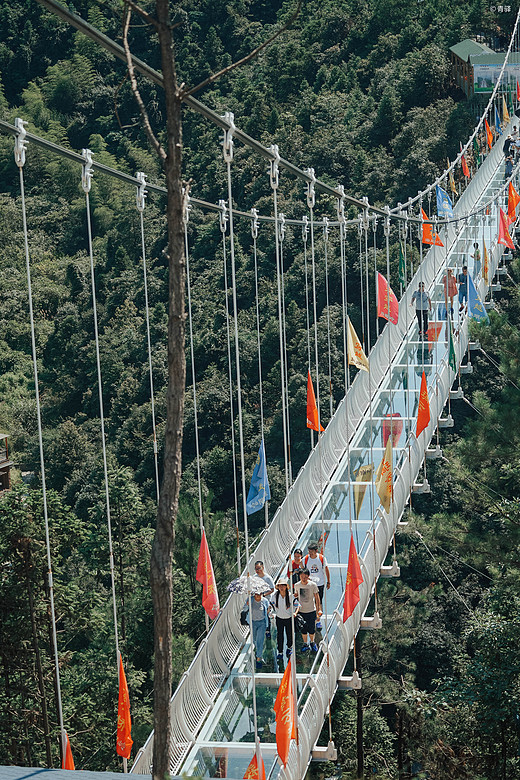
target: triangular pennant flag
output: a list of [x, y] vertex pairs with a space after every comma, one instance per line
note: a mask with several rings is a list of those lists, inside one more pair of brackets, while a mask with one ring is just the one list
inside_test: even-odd
[[422, 375], [419, 399], [419, 405], [416, 429], [416, 437], [418, 438], [421, 432], [427, 428], [430, 422], [430, 410], [427, 386], [425, 371], [423, 371]]
[[493, 145], [493, 135], [489, 125], [487, 119], [485, 119], [485, 125], [488, 148], [491, 149]]
[[514, 187], [511, 181], [508, 188], [508, 215], [510, 222], [516, 221], [516, 209], [520, 201], [520, 196]]
[[307, 393], [307, 427], [315, 431], [323, 431], [324, 429], [319, 421], [318, 408], [317, 409], [316, 399], [310, 373], [308, 370]]
[[438, 340], [440, 333], [442, 329], [442, 323], [436, 322], [429, 324], [427, 334], [428, 338], [428, 342], [432, 345]]
[[499, 208], [500, 213], [499, 222], [499, 232], [498, 243], [506, 246], [514, 250], [515, 248], [510, 236], [508, 228], [508, 224], [506, 216], [502, 208]]
[[359, 592], [359, 585], [363, 582], [363, 578], [353, 537], [351, 532], [346, 583], [343, 610], [343, 622], [345, 622], [352, 614], [360, 599]]
[[483, 267], [484, 279], [488, 285], [490, 281], [489, 276], [489, 258], [488, 251], [484, 240], [483, 242]]
[[121, 655], [119, 653], [119, 687], [118, 710], [116, 751], [119, 755], [126, 759], [130, 758], [131, 750], [133, 742], [131, 738], [131, 722], [129, 693]]
[[266, 779], [264, 762], [262, 757], [260, 754], [260, 772], [258, 768], [257, 755], [256, 753], [248, 766], [246, 772], [244, 776], [244, 780], [264, 780]]
[[377, 316], [388, 320], [394, 324], [398, 323], [399, 306], [398, 301], [395, 295], [385, 277], [378, 272], [377, 275]]
[[283, 765], [286, 766], [289, 753], [291, 739], [296, 738], [295, 721], [295, 703], [292, 685], [291, 659], [290, 658], [283, 675], [274, 705], [274, 709], [276, 716], [276, 735], [277, 751]]
[[347, 346], [348, 364], [353, 365], [358, 368], [365, 371], [369, 372], [369, 365], [368, 360], [364, 352], [361, 344], [349, 317], [347, 319], [348, 326], [347, 329]]
[[372, 463], [360, 467], [357, 472], [353, 493], [354, 497], [354, 503], [356, 520], [358, 520], [361, 508], [368, 484], [366, 484], [371, 482], [374, 468]]
[[479, 322], [488, 322], [489, 319], [488, 315], [476, 290], [472, 277], [468, 273], [468, 309], [470, 317]]
[[449, 340], [448, 363], [449, 365], [456, 374], [457, 371], [457, 361], [454, 344], [453, 333], [453, 326], [450, 318], [449, 325]]
[[406, 286], [406, 267], [404, 255], [402, 241], [399, 244], [399, 257], [398, 274], [400, 283], [404, 286]]
[[201, 583], [203, 587], [202, 604], [208, 616], [213, 619], [219, 614], [219, 599], [209, 550], [205, 532], [203, 528], [196, 576], [196, 580]]
[[388, 513], [393, 499], [393, 458], [392, 437], [389, 437], [382, 460], [376, 474], [375, 484], [377, 493], [386, 512]]
[[[444, 246], [438, 234], [433, 235], [433, 226], [430, 224], [423, 224], [422, 233], [422, 244]], [[427, 221], [428, 217], [423, 209], [421, 207], [421, 212], [423, 220]]]
[[510, 122], [510, 118], [506, 102], [505, 96], [503, 94], [502, 99], [503, 104], [502, 109], [502, 116], [504, 124], [508, 124]]
[[75, 766], [71, 750], [71, 748], [67, 732], [63, 729], [62, 734], [62, 769], [69, 770], [75, 770]]
[[271, 497], [266, 465], [264, 440], [262, 439], [254, 469], [246, 503], [246, 511], [248, 515], [252, 514], [260, 510]]
[[[461, 165], [464, 177], [470, 178], [470, 174], [466, 159], [465, 158], [464, 154], [461, 154]], [[462, 145], [460, 142], [460, 150], [462, 153]]]

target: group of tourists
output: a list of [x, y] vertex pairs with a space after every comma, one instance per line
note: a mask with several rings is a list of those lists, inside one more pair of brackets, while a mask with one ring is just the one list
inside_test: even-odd
[[508, 135], [504, 141], [503, 149], [505, 157], [505, 182], [509, 179], [512, 174], [514, 161], [520, 157], [520, 140], [517, 128], [518, 127], [514, 126], [512, 132]]
[[[264, 592], [255, 594], [251, 602], [251, 626], [256, 658], [256, 671], [262, 670], [263, 664], [263, 652], [266, 638], [271, 639], [270, 622], [271, 618], [275, 618], [277, 647], [277, 661], [283, 661], [285, 647], [285, 657], [290, 658], [293, 651], [293, 619], [297, 629], [302, 635], [301, 653], [318, 652], [318, 647], [315, 641], [316, 631], [323, 629], [321, 624], [323, 596], [325, 587], [330, 588], [330, 572], [324, 555], [318, 552], [318, 543], [310, 542], [308, 546], [308, 554], [304, 557], [302, 549], [296, 548], [289, 563], [286, 576], [280, 577], [276, 582], [265, 572], [263, 561], [255, 561], [255, 575], [264, 580], [266, 587]], [[241, 618], [242, 623], [247, 622], [248, 602], [242, 611]]]
[[[453, 270], [448, 268], [443, 278], [445, 312], [443, 319], [447, 318], [448, 306], [452, 319], [454, 315], [454, 299], [458, 293], [459, 312], [463, 311], [468, 299], [468, 266], [464, 265], [461, 272], [455, 277]], [[416, 313], [419, 331], [419, 339], [428, 338], [428, 329], [429, 315], [432, 311], [432, 300], [426, 291], [424, 282], [419, 282], [418, 289], [413, 293], [411, 305], [415, 304]], [[479, 274], [481, 266], [481, 255], [478, 243], [473, 243], [474, 253], [470, 256], [474, 262], [474, 273]]]

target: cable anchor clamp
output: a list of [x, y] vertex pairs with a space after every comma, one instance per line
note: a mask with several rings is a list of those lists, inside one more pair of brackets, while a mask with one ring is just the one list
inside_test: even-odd
[[345, 191], [343, 185], [338, 185], [336, 189], [340, 194], [337, 200], [337, 217], [340, 224], [344, 226], [346, 222], [345, 209]]
[[225, 234], [227, 229], [228, 215], [228, 211], [226, 201], [221, 199], [219, 202], [219, 224], [221, 232]]
[[17, 134], [15, 138], [14, 156], [16, 164], [20, 169], [24, 166], [26, 158], [26, 152], [27, 146], [25, 125], [28, 123], [20, 118], [15, 118], [15, 126], [17, 130]]
[[368, 232], [369, 222], [369, 218], [368, 214], [369, 206], [369, 201], [367, 196], [364, 196], [362, 199], [364, 206], [363, 213], [362, 211], [363, 229]]
[[186, 227], [189, 221], [189, 216], [191, 209], [191, 205], [189, 193], [186, 187], [182, 187], [183, 207], [183, 222]]
[[147, 196], [146, 181], [146, 174], [140, 171], [136, 173], [136, 178], [138, 182], [136, 194], [136, 205], [137, 209], [140, 213], [144, 212], [145, 206], [145, 201]]
[[308, 241], [309, 229], [308, 219], [307, 215], [304, 215], [302, 219], [302, 239], [305, 244]]
[[389, 237], [390, 235], [390, 209], [388, 205], [385, 208], [384, 229], [384, 233], [385, 237]]
[[92, 167], [93, 169], [92, 153], [90, 149], [82, 149], [82, 156], [85, 161], [82, 167], [82, 187], [85, 193], [90, 193], [93, 172]]
[[329, 220], [327, 216], [323, 216], [323, 233], [324, 243], [327, 244], [330, 233], [329, 222]]
[[304, 172], [308, 177], [310, 179], [307, 183], [307, 204], [309, 209], [313, 208], [315, 204], [315, 188], [316, 178], [314, 168], [307, 168]]
[[255, 241], [258, 237], [258, 210], [255, 208], [251, 208], [251, 231], [252, 237]]
[[278, 219], [278, 231], [279, 239], [280, 243], [283, 243], [285, 237], [286, 227], [286, 219], [284, 214], [280, 212]]
[[273, 158], [270, 162], [270, 182], [272, 190], [277, 190], [279, 183], [279, 164], [280, 158], [279, 151], [279, 147], [275, 144], [268, 149], [273, 156]]
[[222, 145], [223, 147], [223, 154], [225, 162], [231, 162], [233, 159], [233, 154], [234, 150], [233, 147], [234, 143], [233, 138], [236, 128], [234, 122], [234, 115], [231, 111], [224, 114], [224, 119], [229, 125], [228, 129], [224, 130]]

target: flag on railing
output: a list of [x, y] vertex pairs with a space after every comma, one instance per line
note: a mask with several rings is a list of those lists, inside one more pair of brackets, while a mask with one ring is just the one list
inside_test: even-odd
[[116, 751], [119, 755], [126, 759], [130, 758], [131, 750], [133, 742], [131, 738], [131, 719], [130, 710], [129, 691], [123, 666], [121, 654], [119, 654], [119, 687], [118, 710]]
[[449, 341], [448, 360], [448, 364], [454, 372], [457, 372], [457, 362], [454, 344], [453, 331], [453, 324], [450, 318], [448, 325], [449, 325]]
[[499, 209], [500, 214], [499, 219], [499, 230], [498, 243], [506, 246], [514, 250], [515, 247], [511, 239], [508, 228], [508, 224], [506, 216], [504, 211], [500, 207]]
[[504, 124], [508, 124], [510, 122], [510, 118], [506, 102], [505, 96], [503, 94], [502, 99], [503, 103], [502, 112], [502, 117]]
[[209, 550], [205, 532], [203, 528], [196, 576], [196, 580], [203, 585], [202, 605], [209, 617], [213, 619], [219, 614], [219, 599]]
[[[437, 233], [433, 234], [433, 226], [430, 224], [423, 224], [422, 231], [422, 243], [428, 245], [445, 246]], [[421, 212], [423, 219], [426, 222], [429, 218], [425, 212], [421, 207]]]
[[423, 369], [420, 391], [416, 430], [416, 438], [427, 428], [430, 422], [430, 409], [426, 377], [424, 370]]
[[358, 368], [365, 371], [369, 372], [369, 363], [361, 344], [349, 317], [348, 316], [347, 341], [347, 348], [348, 364], [353, 365]]
[[264, 762], [262, 757], [260, 754], [260, 771], [259, 771], [256, 751], [255, 754], [248, 766], [246, 772], [244, 776], [244, 780], [264, 780], [266, 779]]
[[363, 578], [353, 537], [351, 532], [348, 562], [343, 611], [343, 622], [345, 622], [352, 614], [360, 599], [359, 592], [359, 585], [363, 582]]
[[450, 169], [450, 163], [449, 158], [447, 158], [448, 180], [449, 186], [453, 196], [457, 196], [457, 191], [456, 187], [453, 173], [453, 169]]
[[324, 429], [319, 422], [318, 407], [317, 409], [316, 399], [310, 373], [308, 370], [307, 393], [307, 427], [318, 432], [319, 431], [323, 431]]
[[519, 101], [520, 103], [520, 86], [517, 78], [516, 85], [516, 93], [517, 101]]
[[500, 120], [500, 118], [497, 105], [495, 103], [495, 128], [498, 135], [502, 135], [502, 128]]
[[388, 514], [393, 498], [393, 458], [392, 437], [389, 437], [384, 453], [383, 458], [376, 472], [375, 481], [376, 490], [383, 506]]
[[[465, 160], [465, 155], [461, 154], [461, 165], [464, 177], [470, 178], [470, 174], [466, 159]], [[461, 153], [462, 153], [462, 145], [460, 142], [460, 149]]]
[[449, 218], [453, 218], [453, 207], [452, 202], [448, 194], [440, 185], [436, 185], [437, 212], [439, 217]]
[[75, 766], [71, 750], [69, 739], [66, 731], [62, 729], [62, 769], [69, 770], [75, 770]]
[[398, 271], [399, 281], [401, 285], [406, 286], [406, 266], [405, 262], [402, 242], [400, 240], [399, 247], [399, 260]]
[[483, 267], [484, 279], [488, 285], [490, 280], [489, 277], [489, 256], [485, 241], [483, 241]]
[[473, 150], [475, 159], [477, 166], [480, 166], [481, 162], [479, 145], [476, 137], [474, 137], [473, 140]]
[[264, 440], [262, 439], [259, 449], [257, 459], [254, 468], [246, 503], [246, 511], [248, 515], [252, 514], [260, 510], [271, 497], [268, 479], [266, 463]]
[[356, 521], [359, 519], [359, 515], [361, 508], [368, 484], [372, 480], [373, 468], [374, 470], [373, 464], [367, 464], [361, 466], [358, 470], [356, 476], [356, 482], [353, 490]]
[[511, 82], [510, 83], [509, 81], [507, 94], [508, 98], [508, 103], [509, 111], [512, 113], [510, 114], [514, 113], [514, 107], [512, 95], [512, 91]]
[[508, 215], [510, 222], [516, 221], [516, 209], [520, 201], [520, 196], [514, 187], [512, 182], [509, 182], [508, 193]]
[[467, 280], [468, 284], [468, 309], [470, 317], [479, 322], [489, 322], [489, 317], [476, 290], [472, 277], [468, 274]]
[[398, 323], [399, 306], [398, 301], [388, 282], [378, 271], [377, 276], [377, 316], [388, 320], [394, 324]]
[[493, 145], [493, 135], [489, 125], [487, 119], [485, 119], [485, 126], [488, 148], [491, 149]]
[[392, 441], [393, 447], [397, 446], [403, 430], [403, 421], [399, 412], [394, 412], [396, 413], [386, 415], [382, 422], [382, 434], [383, 446], [385, 447], [390, 436], [392, 436]]
[[289, 753], [291, 739], [296, 738], [295, 719], [295, 703], [292, 682], [291, 660], [290, 658], [281, 681], [274, 705], [274, 709], [276, 716], [276, 735], [277, 751], [282, 764], [286, 766]]

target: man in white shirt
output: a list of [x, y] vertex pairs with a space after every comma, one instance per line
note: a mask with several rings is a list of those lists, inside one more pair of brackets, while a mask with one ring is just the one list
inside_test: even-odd
[[295, 593], [300, 605], [300, 613], [305, 621], [305, 628], [302, 633], [303, 645], [300, 652], [304, 653], [309, 650], [309, 644], [307, 644], [307, 634], [309, 634], [310, 642], [310, 648], [314, 653], [318, 653], [318, 648], [315, 642], [315, 634], [316, 616], [321, 610], [321, 604], [318, 591], [318, 586], [310, 579], [308, 567], [300, 570], [300, 581], [295, 586]]
[[[330, 572], [325, 558], [323, 554], [318, 554], [318, 545], [315, 541], [308, 544], [308, 554], [304, 559], [303, 564], [309, 569], [310, 575], [310, 579], [315, 582], [318, 588], [320, 603], [323, 603], [323, 598], [325, 582], [325, 577], [327, 581], [327, 589], [330, 589]], [[320, 619], [315, 625], [319, 631], [322, 627]]]

